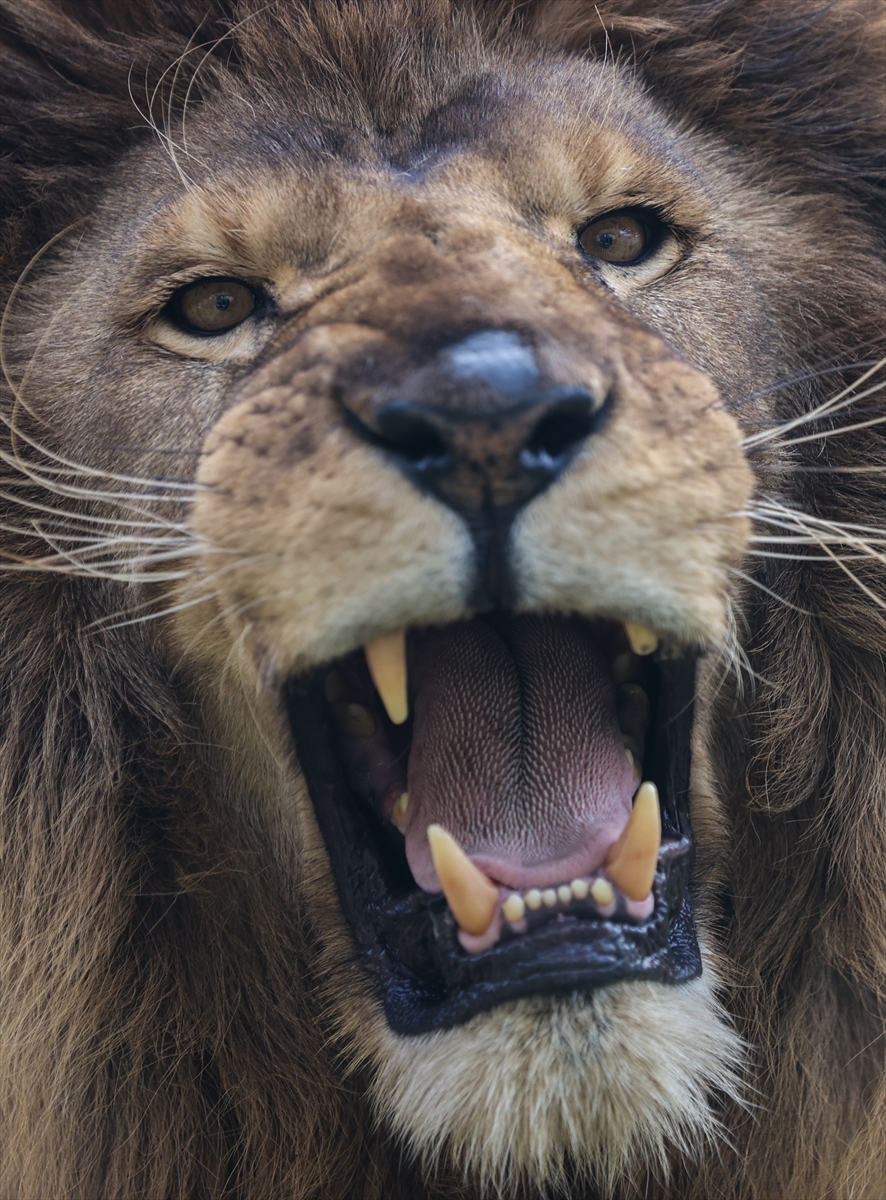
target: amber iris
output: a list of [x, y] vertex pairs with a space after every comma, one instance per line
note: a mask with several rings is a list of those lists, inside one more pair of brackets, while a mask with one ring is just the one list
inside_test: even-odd
[[176, 307], [177, 313], [182, 323], [194, 330], [206, 333], [220, 333], [232, 328], [245, 320], [255, 308], [255, 293], [248, 285], [233, 279], [213, 279], [198, 282], [184, 289], [179, 295]]
[[596, 258], [608, 263], [629, 264], [641, 258], [648, 249], [650, 239], [643, 223], [635, 216], [625, 213], [615, 213], [600, 218], [584, 228], [579, 235], [580, 244], [586, 252]]

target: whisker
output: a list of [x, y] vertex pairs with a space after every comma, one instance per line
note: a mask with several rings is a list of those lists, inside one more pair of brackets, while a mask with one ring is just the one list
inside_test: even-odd
[[[176, 612], [184, 610], [205, 602], [213, 596], [218, 596], [216, 592], [201, 595], [141, 616], [110, 625], [105, 622], [117, 616], [121, 616], [156, 602], [153, 598], [149, 598], [132, 607], [106, 616], [91, 624], [88, 628], [100, 626], [110, 630], [161, 618]], [[238, 556], [236, 561], [210, 571], [204, 577], [205, 581], [213, 580], [219, 576], [244, 565], [256, 563], [267, 557], [264, 553], [243, 558]]]
[[807, 413], [802, 414], [776, 429], [764, 431], [751, 435], [743, 440], [743, 444], [746, 448], [770, 441], [809, 421], [822, 415], [831, 415], [846, 405], [860, 400], [881, 389], [885, 385], [881, 383], [858, 394], [857, 390], [879, 370], [886, 366], [886, 358], [879, 360], [870, 367], [858, 378], [835, 395]]
[[818, 441], [847, 434], [886, 423], [886, 414], [884, 414], [865, 422], [860, 422], [855, 424], [834, 429], [822, 430], [800, 437], [777, 443], [780, 448], [793, 447], [807, 442]]
[[756, 508], [741, 511], [735, 515], [764, 520], [777, 525], [781, 524], [784, 528], [793, 528], [797, 525], [820, 526], [839, 533], [846, 531], [872, 534], [878, 539], [886, 536], [881, 528], [868, 526], [847, 522], [834, 521], [794, 509], [772, 497], [764, 496], [757, 503]]
[[[272, 6], [268, 4], [248, 14], [232, 25], [218, 38], [211, 43], [192, 74], [186, 90], [182, 106], [181, 117], [181, 137], [183, 150], [188, 154], [187, 145], [186, 118], [193, 88], [205, 64], [225, 40], [233, 38], [243, 26], [268, 10]], [[202, 47], [192, 47], [197, 50]], [[253, 107], [253, 117], [255, 112]]]
[[865, 474], [879, 475], [886, 474], [886, 465], [846, 466], [841, 465], [833, 466], [825, 466], [802, 464], [791, 464], [789, 468], [787, 464], [754, 463], [754, 472], [769, 471], [783, 474], [789, 469], [791, 474], [832, 474], [836, 475]]
[[94, 629], [112, 630], [142, 623], [167, 616], [179, 611], [183, 611], [209, 601], [216, 597], [219, 593], [211, 592], [166, 608], [160, 612], [150, 613], [124, 621], [107, 624], [115, 616], [124, 615], [125, 609], [119, 612], [100, 619], [85, 626], [87, 630]]
[[[0, 451], [0, 460], [15, 468], [32, 481], [42, 486], [71, 489], [75, 485], [67, 485], [41, 478], [41, 474], [71, 474], [77, 478], [84, 476], [137, 486], [162, 486], [178, 492], [193, 492], [205, 490], [193, 481], [184, 482], [164, 481], [142, 476], [132, 476], [96, 468], [67, 459], [14, 428], [1, 413], [0, 419], [13, 433], [17, 441], [21, 441], [40, 454], [45, 456], [65, 469], [29, 463], [18, 455]], [[130, 498], [124, 493], [102, 492], [92, 489], [81, 489], [76, 492], [70, 491], [65, 494], [80, 495], [89, 497]], [[136, 498], [144, 498], [140, 492]]]
[[[818, 361], [818, 365], [783, 376], [766, 386], [744, 394], [727, 402], [724, 406], [727, 410], [734, 409], [796, 386], [802, 383], [823, 379], [835, 374], [842, 375], [851, 370], [864, 370], [870, 367], [877, 367], [882, 360], [876, 359], [867, 359], [848, 361], [836, 361], [831, 358]], [[880, 345], [878, 339], [872, 338], [864, 342], [858, 343], [856, 349], [861, 351], [867, 348]]]
[[870, 588], [852, 571], [847, 567], [843, 559], [829, 551], [826, 545], [822, 545], [822, 548], [829, 557], [839, 566], [855, 585], [859, 587], [862, 592], [880, 608], [886, 609], [886, 598], [879, 596]]
[[71, 529], [79, 523], [87, 527], [94, 525], [102, 527], [118, 526], [138, 529], [147, 526], [176, 532], [186, 535], [191, 534], [187, 526], [164, 518], [149, 510], [139, 510], [133, 505], [124, 506], [131, 511], [141, 513], [142, 521], [57, 509], [27, 497], [16, 496], [4, 491], [0, 491], [0, 499], [5, 499], [22, 508], [45, 513], [50, 516], [63, 518], [72, 522]]
[[760, 581], [748, 574], [735, 567], [730, 567], [729, 572], [752, 586], [762, 591], [786, 607], [802, 615], [810, 617], [816, 615], [811, 612], [789, 601], [784, 597], [779, 595]]
[[[750, 550], [746, 553], [754, 557], [774, 559], [795, 562], [801, 562], [827, 561], [834, 556], [827, 553], [819, 555], [813, 554], [797, 554], [781, 553], [773, 551], [755, 550]], [[846, 561], [861, 562], [868, 561], [872, 558], [886, 564], [886, 556], [873, 554], [857, 553], [839, 556], [839, 561]]]

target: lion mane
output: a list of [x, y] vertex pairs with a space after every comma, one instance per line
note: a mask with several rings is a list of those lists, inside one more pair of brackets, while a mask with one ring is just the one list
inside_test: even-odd
[[[4, 201], [0, 533], [0, 1196], [25, 1200], [552, 1198], [583, 1200], [877, 1200], [886, 1194], [886, 591], [883, 581], [883, 5], [865, 0], [270, 0], [3, 0]], [[431, 662], [433, 634], [507, 605], [530, 614], [501, 627], [517, 640], [634, 619], [661, 632], [666, 646], [699, 649], [689, 800], [696, 858], [688, 886], [701, 950], [676, 945], [596, 984], [523, 988], [496, 967], [494, 1003], [466, 985], [450, 1006], [395, 973], [358, 949], [362, 906], [340, 893], [317, 739], [291, 732], [279, 700], [310, 706], [298, 683], [398, 627], [410, 628], [410, 663]], [[487, 419], [482, 463], [464, 430], [480, 428], [451, 385], [479, 355], [493, 390], [515, 371], [548, 373], [545, 416], [520, 442], [537, 475], [497, 467], [516, 436]], [[253, 309], [224, 336], [199, 336], [180, 316], [196, 281], [218, 277]], [[614, 210], [654, 249], [624, 265], [583, 256], [574, 231]], [[458, 949], [450, 914], [429, 907], [446, 974], [505, 959]], [[459, 475], [415, 476], [444, 439], [468, 465]], [[489, 505], [513, 521], [512, 542], [476, 532]], [[467, 577], [485, 554], [491, 564], [478, 602]], [[424, 386], [451, 408], [408, 408]], [[608, 386], [611, 412], [587, 407]]]

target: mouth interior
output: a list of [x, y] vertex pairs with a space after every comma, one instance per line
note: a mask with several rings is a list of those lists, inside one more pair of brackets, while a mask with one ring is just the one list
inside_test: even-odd
[[[688, 784], [688, 727], [661, 702], [667, 665], [633, 654], [621, 623], [581, 618], [494, 613], [442, 628], [412, 630], [407, 637], [409, 717], [394, 725], [375, 687], [362, 649], [307, 679], [290, 683], [289, 706], [296, 743], [355, 939], [377, 979], [390, 1023], [406, 1033], [452, 1024], [511, 995], [589, 985], [635, 974], [684, 979], [698, 972], [697, 951], [674, 963], [673, 928], [692, 924], [685, 897], [691, 847], [685, 801]], [[650, 895], [632, 900], [606, 877], [607, 858], [628, 822], [637, 788], [648, 778], [665, 792], [662, 807], [663, 839]], [[461, 929], [446, 902], [428, 839], [431, 826], [442, 826], [499, 895], [493, 915], [483, 933]], [[661, 736], [661, 724], [681, 726]], [[686, 744], [673, 754], [674, 737]]]

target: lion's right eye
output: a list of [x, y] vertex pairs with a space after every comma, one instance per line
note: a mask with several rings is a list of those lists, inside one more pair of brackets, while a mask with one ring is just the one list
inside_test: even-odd
[[257, 297], [255, 289], [236, 279], [216, 278], [193, 283], [179, 290], [173, 298], [170, 308], [170, 317], [187, 332], [206, 335], [222, 333], [243, 322], [256, 309]]

